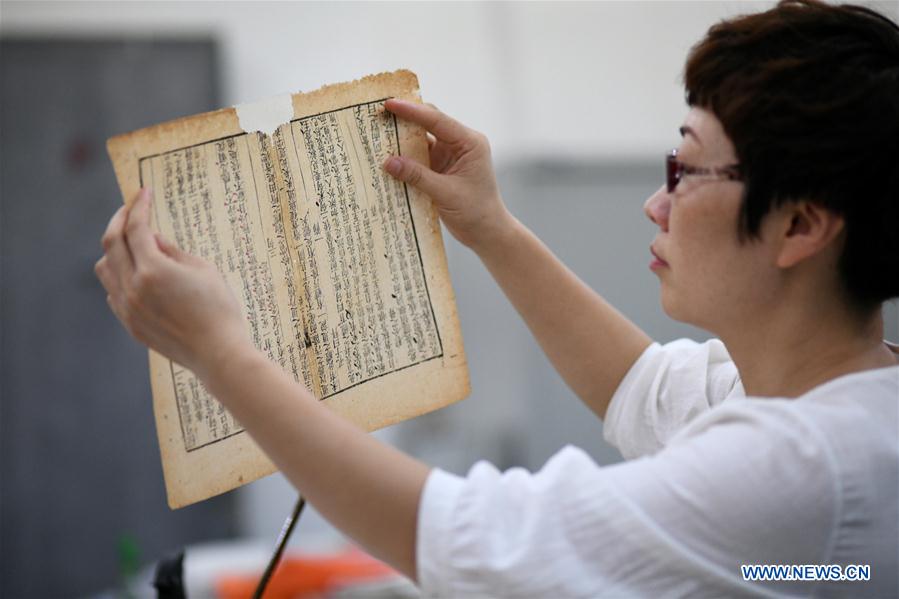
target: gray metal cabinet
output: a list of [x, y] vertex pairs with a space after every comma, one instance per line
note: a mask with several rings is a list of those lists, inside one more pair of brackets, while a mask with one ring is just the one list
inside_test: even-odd
[[0, 596], [12, 598], [84, 596], [117, 586], [131, 547], [137, 546], [140, 562], [148, 563], [190, 542], [234, 535], [234, 499], [226, 496], [174, 512], [167, 509], [152, 414], [146, 352], [123, 331], [106, 306], [105, 293], [93, 275], [93, 265], [100, 255], [100, 236], [121, 199], [105, 149], [106, 137], [168, 119], [218, 107], [216, 51], [212, 41], [106, 40], [101, 41], [8, 39], [0, 42], [0, 322], [0, 581]]

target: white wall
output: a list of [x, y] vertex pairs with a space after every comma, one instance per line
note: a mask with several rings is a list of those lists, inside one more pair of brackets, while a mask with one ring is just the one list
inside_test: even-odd
[[[164, 37], [208, 33], [221, 40], [225, 104], [236, 104], [397, 68], [410, 68], [419, 74], [423, 96], [466, 123], [489, 134], [499, 161], [537, 155], [589, 155], [601, 158], [653, 156], [677, 141], [676, 130], [685, 111], [679, 78], [686, 52], [713, 22], [735, 14], [761, 10], [773, 4], [767, 1], [541, 2], [517, 3], [497, 2], [94, 2], [25, 0], [0, 3], [0, 34], [129, 35]], [[899, 19], [899, 1], [867, 3]]]
[[768, 3], [726, 2], [477, 3], [205, 2], [31, 2], [3, 2], [0, 15], [0, 32], [70, 35], [138, 35], [166, 37], [210, 32], [222, 42], [225, 104], [240, 103], [402, 67], [418, 72], [424, 97], [492, 138], [498, 160], [512, 159], [518, 154], [587, 154], [611, 156], [648, 154], [672, 145], [684, 109], [678, 80], [685, 52], [711, 23], [729, 14], [762, 8]]

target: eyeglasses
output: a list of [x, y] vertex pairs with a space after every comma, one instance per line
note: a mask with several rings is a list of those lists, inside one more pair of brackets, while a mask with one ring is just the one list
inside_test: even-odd
[[686, 175], [696, 175], [712, 177], [728, 180], [742, 180], [742, 176], [739, 170], [739, 164], [716, 168], [697, 167], [689, 166], [677, 160], [677, 150], [675, 149], [670, 151], [666, 157], [666, 171], [667, 189], [668, 193], [673, 193], [681, 179]]

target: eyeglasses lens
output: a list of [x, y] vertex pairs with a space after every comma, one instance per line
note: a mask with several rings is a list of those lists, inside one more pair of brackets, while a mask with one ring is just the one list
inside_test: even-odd
[[671, 152], [666, 157], [666, 173], [667, 193], [673, 193], [679, 181], [679, 170], [675, 152]]

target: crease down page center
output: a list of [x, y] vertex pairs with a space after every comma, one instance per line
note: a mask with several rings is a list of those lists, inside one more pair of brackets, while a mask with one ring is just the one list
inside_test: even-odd
[[[417, 77], [409, 71], [396, 71], [317, 90], [187, 117], [109, 139], [108, 148], [123, 196], [127, 201], [143, 185], [154, 189], [153, 222], [158, 231], [182, 249], [214, 263], [240, 301], [255, 346], [335, 411], [369, 431], [443, 407], [464, 398], [470, 392], [467, 367], [437, 214], [427, 197], [386, 174], [380, 166], [389, 155], [401, 154], [426, 163], [428, 154], [425, 132], [385, 111], [382, 103], [391, 96], [419, 102]], [[150, 373], [154, 410], [169, 504], [181, 507], [240, 486], [276, 470], [241, 426], [210, 394], [193, 373], [150, 350]]]

